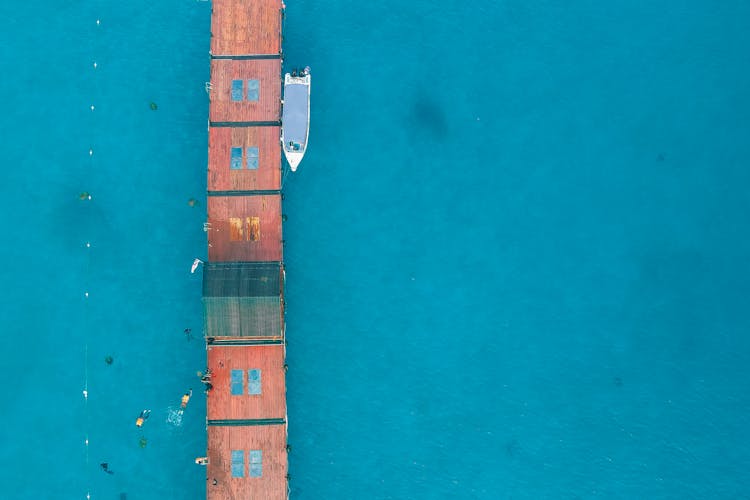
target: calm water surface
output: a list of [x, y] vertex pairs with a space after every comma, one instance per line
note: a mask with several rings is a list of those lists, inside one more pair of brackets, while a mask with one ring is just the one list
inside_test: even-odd
[[[298, 173], [285, 180], [290, 445], [292, 499], [744, 498], [748, 495], [750, 380], [749, 285], [750, 77], [746, 65], [750, 9], [746, 2], [673, 1], [553, 2], [319, 2], [289, 0], [284, 43], [287, 67], [313, 67], [313, 123], [309, 151]], [[172, 411], [205, 364], [199, 275], [187, 272], [193, 258], [205, 256], [205, 203], [191, 208], [186, 201], [205, 196], [207, 95], [210, 4], [193, 0], [52, 2], [0, 4], [1, 56], [8, 69], [0, 83], [6, 101], [2, 121], [3, 284], [3, 367], [6, 372], [0, 474], [2, 498], [119, 499], [204, 499], [205, 471], [192, 463], [205, 449], [205, 398], [197, 393], [179, 422]], [[131, 424], [143, 407], [154, 412], [141, 432]], [[113, 476], [99, 471], [100, 462], [109, 462]]]

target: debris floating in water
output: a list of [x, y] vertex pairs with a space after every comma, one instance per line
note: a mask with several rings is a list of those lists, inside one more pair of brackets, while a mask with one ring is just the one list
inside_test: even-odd
[[155, 102], [151, 102], [150, 105], [150, 109], [154, 111], [156, 111], [158, 108], [157, 104]]
[[83, 192], [79, 194], [79, 199], [82, 200], [90, 200], [92, 199], [91, 195], [87, 192], [83, 191], [85, 192]]
[[114, 360], [114, 358], [110, 355], [109, 355], [105, 357], [105, 363], [108, 365], [112, 365]]
[[190, 198], [187, 203], [189, 207], [195, 207], [199, 205], [199, 201], [193, 198]]
[[141, 448], [145, 448], [147, 445], [147, 440], [145, 437], [141, 437], [139, 440], [139, 444]]

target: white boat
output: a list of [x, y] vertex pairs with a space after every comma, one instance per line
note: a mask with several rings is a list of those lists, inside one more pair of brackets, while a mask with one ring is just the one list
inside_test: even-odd
[[284, 85], [281, 140], [284, 153], [292, 171], [296, 170], [306, 151], [309, 133], [310, 103], [310, 68], [306, 67], [298, 76], [296, 71], [285, 74]]

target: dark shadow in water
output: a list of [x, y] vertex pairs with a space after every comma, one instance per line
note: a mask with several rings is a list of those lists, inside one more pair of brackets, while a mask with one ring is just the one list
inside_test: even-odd
[[505, 445], [505, 451], [507, 457], [512, 459], [516, 458], [520, 451], [520, 446], [517, 440], [513, 438], [507, 441]]
[[671, 242], [664, 243], [654, 241], [636, 256], [637, 274], [625, 302], [623, 324], [628, 325], [633, 333], [634, 344], [642, 351], [647, 349], [654, 353], [670, 352], [673, 356], [701, 356], [712, 328], [712, 323], [717, 316], [716, 308], [717, 298], [723, 294], [718, 284], [724, 278], [717, 272], [715, 262], [711, 255], [696, 248], [681, 248]]
[[426, 96], [417, 96], [412, 106], [410, 119], [411, 125], [410, 135], [415, 138], [426, 138], [436, 141], [442, 141], [448, 136], [448, 125], [446, 115], [443, 109], [438, 103]]

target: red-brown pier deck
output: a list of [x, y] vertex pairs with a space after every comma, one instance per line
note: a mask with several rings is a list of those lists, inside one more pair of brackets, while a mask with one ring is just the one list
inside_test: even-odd
[[211, 80], [210, 84], [207, 225], [208, 261], [203, 269], [204, 332], [207, 344], [207, 365], [211, 374], [207, 394], [207, 444], [206, 485], [208, 500], [253, 499], [288, 499], [288, 483], [284, 294], [281, 179], [282, 167], [280, 136], [281, 104], [281, 32], [283, 5], [282, 0], [213, 0], [211, 27]]
[[250, 194], [242, 196], [208, 196], [208, 221], [210, 225], [209, 238], [209, 261], [282, 261], [282, 229], [281, 196], [276, 194]]

